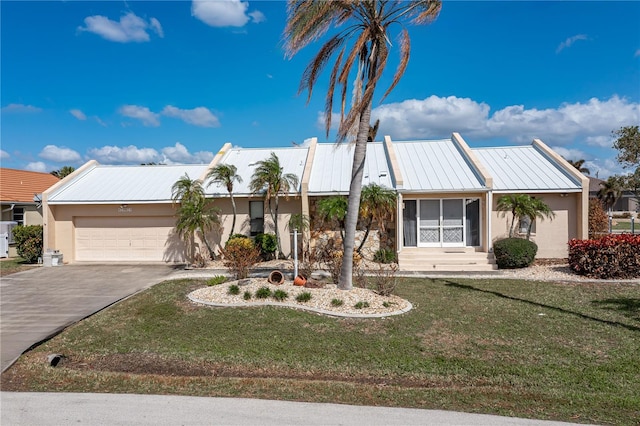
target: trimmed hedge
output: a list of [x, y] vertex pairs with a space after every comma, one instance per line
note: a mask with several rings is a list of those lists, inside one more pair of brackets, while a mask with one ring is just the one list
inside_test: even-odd
[[518, 238], [506, 238], [495, 242], [493, 246], [495, 259], [497, 264], [500, 269], [510, 269], [523, 268], [529, 266], [533, 263], [538, 248], [536, 244], [529, 240]]
[[274, 256], [277, 249], [277, 240], [275, 234], [267, 233], [262, 233], [257, 235], [256, 235], [254, 240], [256, 245], [260, 250], [261, 256], [264, 260], [271, 260]]
[[12, 229], [18, 255], [24, 259], [29, 263], [35, 263], [40, 256], [42, 256], [43, 250], [43, 226], [39, 225], [30, 225], [26, 226], [17, 226]]
[[621, 234], [617, 235], [609, 235], [593, 240], [580, 240], [574, 239], [569, 242], [569, 266], [577, 274], [599, 279], [631, 279], [640, 277], [640, 235]]

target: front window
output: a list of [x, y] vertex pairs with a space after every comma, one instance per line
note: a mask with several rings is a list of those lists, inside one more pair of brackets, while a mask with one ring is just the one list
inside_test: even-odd
[[249, 201], [250, 213], [250, 235], [255, 236], [259, 234], [264, 233], [264, 201]]
[[16, 222], [20, 225], [24, 225], [24, 208], [22, 207], [14, 207], [13, 212], [12, 220]]

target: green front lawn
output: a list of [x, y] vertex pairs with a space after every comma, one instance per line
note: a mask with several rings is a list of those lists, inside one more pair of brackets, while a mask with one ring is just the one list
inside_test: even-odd
[[38, 266], [38, 265], [26, 263], [25, 260], [19, 257], [12, 258], [4, 259], [0, 260], [0, 276], [4, 276], [18, 272], [20, 272], [31, 269]]
[[[640, 284], [569, 284], [500, 280], [451, 279], [404, 279], [396, 292], [413, 303], [414, 309], [407, 314], [383, 319], [338, 319], [285, 308], [212, 308], [193, 305], [184, 296], [205, 283], [191, 280], [165, 282], [89, 318], [23, 356], [2, 378], [2, 390], [26, 391], [121, 392], [241, 397], [427, 408], [603, 424], [637, 424], [640, 417]], [[61, 353], [67, 356], [60, 368], [46, 366], [46, 354]]]

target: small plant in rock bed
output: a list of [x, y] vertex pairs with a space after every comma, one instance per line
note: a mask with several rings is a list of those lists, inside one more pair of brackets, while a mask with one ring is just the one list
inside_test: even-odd
[[252, 297], [252, 293], [249, 291], [245, 291], [243, 296], [244, 300], [250, 300]]
[[260, 299], [264, 299], [270, 297], [271, 295], [271, 290], [267, 287], [261, 287], [261, 288], [257, 290], [255, 296]]
[[397, 304], [394, 302], [388, 302], [386, 301], [382, 303], [383, 307], [387, 308], [392, 307], [390, 306]]
[[288, 293], [285, 291], [280, 289], [273, 292], [272, 296], [275, 300], [280, 301], [282, 301], [288, 298]]
[[296, 301], [301, 302], [308, 302], [312, 297], [311, 293], [307, 292], [305, 292], [298, 294], [296, 297]]
[[232, 284], [234, 285], [229, 286], [228, 290], [228, 294], [233, 295], [237, 295], [240, 293], [240, 289], [238, 285]]
[[222, 275], [218, 275], [213, 277], [208, 280], [207, 280], [206, 284], [209, 286], [213, 286], [221, 284], [225, 282], [226, 282], [227, 279], [228, 278]]
[[342, 306], [344, 304], [343, 300], [335, 298], [333, 300], [332, 298], [331, 304], [332, 306], [337, 307]]
[[364, 301], [358, 301], [354, 306], [355, 309], [360, 309], [367, 308], [370, 306], [368, 302]]

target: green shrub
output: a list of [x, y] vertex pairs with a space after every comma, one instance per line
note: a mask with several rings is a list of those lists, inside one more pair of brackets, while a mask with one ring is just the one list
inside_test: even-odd
[[28, 263], [36, 263], [39, 256], [42, 256], [43, 250], [43, 227], [40, 225], [31, 225], [27, 226], [17, 226], [12, 229], [18, 255], [24, 259]]
[[227, 279], [228, 278], [222, 275], [218, 275], [211, 278], [206, 282], [208, 286], [213, 286], [221, 284], [225, 282], [226, 282]]
[[335, 298], [333, 300], [332, 298], [331, 304], [332, 306], [337, 307], [342, 306], [344, 304], [343, 300]]
[[396, 253], [391, 249], [381, 248], [375, 252], [374, 257], [374, 261], [378, 263], [382, 263], [387, 264], [396, 262]]
[[228, 241], [224, 249], [220, 249], [224, 258], [223, 263], [235, 277], [237, 280], [247, 278], [249, 269], [259, 261], [259, 251], [255, 246], [251, 239], [244, 237], [242, 238], [233, 238]]
[[250, 300], [252, 297], [252, 293], [249, 291], [245, 291], [243, 296], [244, 300]]
[[395, 302], [391, 302], [385, 301], [382, 303], [383, 307], [388, 308], [391, 306], [396, 304]]
[[280, 301], [282, 301], [288, 298], [288, 294], [286, 291], [278, 289], [274, 292], [273, 292], [272, 296], [275, 300]]
[[359, 309], [366, 308], [370, 306], [368, 302], [364, 301], [358, 301], [354, 306], [355, 309]]
[[277, 249], [277, 242], [275, 234], [268, 233], [264, 234], [255, 235], [255, 245], [259, 248], [261, 255], [264, 260], [271, 260], [274, 256]]
[[640, 235], [623, 234], [619, 235], [609, 235], [593, 240], [580, 240], [574, 239], [569, 242], [569, 266], [575, 273], [598, 279], [632, 279], [640, 277]]
[[228, 294], [233, 295], [237, 295], [240, 293], [240, 289], [239, 286], [234, 284], [235, 285], [230, 285], [228, 289]]
[[523, 268], [529, 266], [533, 263], [538, 247], [534, 242], [525, 239], [515, 238], [507, 238], [495, 242], [493, 248], [496, 261], [497, 264], [500, 269], [510, 269]]
[[225, 248], [226, 248], [230, 241], [234, 240], [235, 239], [246, 239], [250, 240], [250, 237], [247, 236], [243, 234], [235, 233], [237, 234], [234, 234], [230, 235], [226, 243], [225, 244]]
[[296, 301], [301, 302], [308, 302], [312, 297], [311, 293], [307, 292], [302, 292], [296, 296]]
[[264, 299], [270, 297], [271, 295], [271, 291], [268, 287], [264, 286], [266, 287], [261, 287], [261, 288], [257, 290], [255, 296], [260, 299]]

